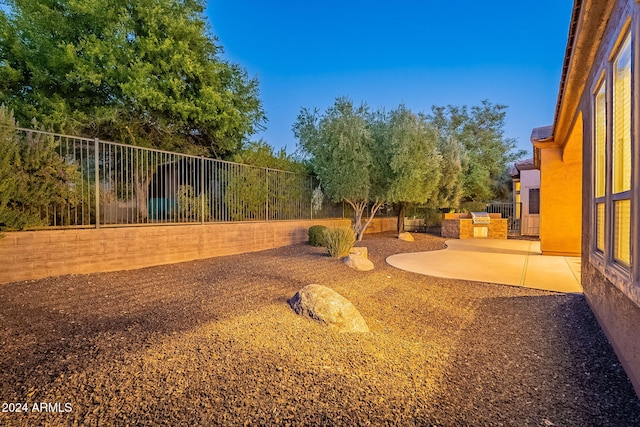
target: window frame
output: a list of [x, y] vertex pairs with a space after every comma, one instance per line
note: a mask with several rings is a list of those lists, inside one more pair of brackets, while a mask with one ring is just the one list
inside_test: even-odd
[[[597, 237], [591, 241], [591, 250], [602, 256], [606, 253], [607, 241], [609, 234], [607, 230], [607, 196], [608, 192], [607, 185], [609, 181], [607, 174], [609, 170], [608, 163], [609, 156], [607, 144], [609, 140], [609, 112], [608, 107], [610, 103], [608, 101], [609, 87], [607, 79], [608, 73], [604, 69], [595, 86], [592, 97], [592, 116], [593, 124], [592, 128], [593, 132], [592, 137], [592, 174], [593, 178], [591, 181], [592, 185], [591, 192], [593, 200], [592, 212], [593, 224], [592, 235]], [[598, 121], [598, 98], [601, 91], [604, 91], [604, 108], [603, 112], [604, 132], [602, 144], [603, 154], [602, 176], [599, 176], [598, 171], [598, 133], [597, 125]], [[598, 210], [598, 205], [603, 205], [604, 210], [603, 235], [603, 247], [599, 249], [598, 244], [599, 231]], [[598, 178], [602, 179], [603, 192], [601, 196], [597, 196]]]
[[[590, 95], [591, 175], [590, 185], [591, 205], [589, 209], [591, 220], [589, 246], [590, 260], [611, 282], [624, 289], [629, 289], [628, 286], [639, 287], [640, 273], [639, 263], [635, 252], [640, 248], [639, 233], [640, 220], [637, 205], [640, 188], [639, 165], [636, 130], [640, 130], [638, 114], [638, 95], [636, 90], [638, 79], [638, 55], [636, 31], [635, 27], [629, 24], [630, 18], [619, 31], [616, 41], [609, 50], [609, 56], [604, 58], [599, 68], [600, 74], [594, 81]], [[619, 59], [628, 42], [630, 50], [630, 101], [629, 118], [630, 150], [630, 189], [614, 194], [613, 157], [615, 148], [613, 144], [615, 120], [614, 113], [614, 98], [615, 84], [614, 77]], [[615, 216], [616, 202], [630, 200], [629, 247], [629, 265], [615, 258], [616, 232]], [[604, 88], [604, 194], [597, 197], [598, 161], [597, 108], [599, 91]], [[598, 207], [601, 203], [604, 208], [604, 248], [600, 250], [598, 239]]]
[[[540, 213], [540, 187], [529, 187], [527, 188], [528, 192], [528, 214], [531, 215], [539, 215]], [[536, 204], [535, 205], [536, 208], [534, 213], [531, 209], [532, 206], [532, 200], [535, 200]], [[532, 192], [538, 196], [532, 198]]]
[[[630, 272], [632, 263], [631, 254], [631, 226], [629, 230], [629, 264], [617, 258], [615, 253], [618, 242], [616, 217], [616, 206], [618, 202], [627, 200], [631, 201], [633, 182], [632, 168], [633, 164], [632, 158], [634, 130], [633, 121], [634, 110], [633, 77], [634, 69], [633, 65], [634, 53], [632, 32], [628, 30], [622, 34], [619, 43], [614, 50], [614, 54], [610, 62], [611, 93], [609, 95], [611, 99], [610, 121], [611, 135], [608, 151], [610, 160], [609, 181], [605, 188], [609, 191], [610, 197], [609, 208], [609, 229], [611, 236], [608, 261], [614, 263], [626, 271]], [[615, 100], [617, 85], [616, 81], [618, 64], [626, 47], [629, 48], [629, 103], [629, 135], [629, 178], [628, 189], [616, 192], [615, 186], [618, 178], [614, 175], [620, 167], [625, 168], [618, 164], [617, 151], [619, 147], [616, 144], [615, 135], [618, 118], [615, 114], [620, 112], [616, 110], [617, 105]], [[605, 219], [606, 217], [606, 206], [605, 208]]]

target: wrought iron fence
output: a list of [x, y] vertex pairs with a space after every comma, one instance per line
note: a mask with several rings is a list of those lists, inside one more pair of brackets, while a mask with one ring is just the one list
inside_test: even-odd
[[319, 183], [315, 177], [277, 170], [105, 141], [18, 128], [19, 135], [29, 144], [47, 144], [55, 149], [65, 165], [75, 168], [74, 178], [67, 181], [68, 193], [54, 202], [48, 201], [36, 206], [44, 223], [51, 227], [92, 227], [126, 225], [188, 223], [199, 223], [223, 221], [254, 221], [287, 220], [343, 217], [343, 205], [331, 203], [319, 190]]
[[521, 218], [521, 203], [492, 203], [487, 205], [485, 211], [489, 213], [500, 213], [502, 217], [507, 219], [508, 231], [511, 234], [520, 234]]
[[[452, 208], [434, 208], [417, 205], [407, 208], [405, 227], [412, 231], [426, 230], [428, 232], [436, 234], [440, 232], [441, 224], [444, 214], [452, 210]], [[508, 231], [510, 235], [519, 235], [521, 224], [521, 203], [478, 203], [479, 209], [489, 213], [500, 213], [502, 218], [507, 218]]]

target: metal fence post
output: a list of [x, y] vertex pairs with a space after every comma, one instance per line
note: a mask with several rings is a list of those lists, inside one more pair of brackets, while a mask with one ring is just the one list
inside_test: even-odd
[[269, 168], [265, 168], [266, 191], [265, 210], [265, 221], [269, 221]]
[[200, 187], [201, 209], [201, 215], [200, 213], [201, 220], [201, 224], [205, 224], [205, 192], [204, 185], [205, 177], [204, 179], [205, 171], [205, 163], [204, 156], [201, 156], [200, 183]]
[[95, 194], [95, 227], [100, 229], [100, 197], [99, 174], [99, 139], [95, 137], [94, 142], [94, 162]]
[[313, 206], [314, 202], [313, 197], [314, 196], [313, 189], [314, 191], [313, 184], [313, 177], [309, 177], [310, 183], [311, 194], [310, 203], [310, 219], [313, 220]]

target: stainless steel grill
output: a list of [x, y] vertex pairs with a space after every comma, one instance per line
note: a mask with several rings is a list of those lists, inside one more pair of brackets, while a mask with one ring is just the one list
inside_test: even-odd
[[486, 212], [471, 212], [472, 219], [472, 223], [480, 225], [481, 224], [490, 224], [490, 217], [488, 213]]

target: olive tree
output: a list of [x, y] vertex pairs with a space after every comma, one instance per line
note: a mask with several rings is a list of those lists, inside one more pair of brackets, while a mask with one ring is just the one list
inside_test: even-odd
[[404, 231], [404, 219], [406, 206], [410, 204], [424, 204], [429, 202], [437, 196], [441, 177], [441, 163], [442, 157], [438, 151], [438, 135], [434, 127], [402, 105], [388, 114], [378, 114], [372, 129], [375, 135], [375, 143], [374, 150], [377, 154], [378, 162], [377, 167], [384, 170], [385, 185], [382, 190], [385, 202], [398, 204], [399, 208], [397, 229], [399, 233]]
[[[321, 115], [318, 110], [302, 109], [293, 127], [294, 136], [298, 139], [300, 152], [307, 156], [327, 196], [335, 202], [346, 202], [354, 209], [353, 228], [358, 241], [362, 240], [364, 232], [376, 213], [384, 205], [385, 197], [384, 188], [378, 184], [382, 181], [381, 176], [385, 171], [375, 167], [374, 150], [375, 145], [370, 127], [370, 117], [369, 108], [364, 103], [356, 108], [348, 98], [337, 98], [334, 103]], [[371, 205], [369, 217], [363, 220], [363, 214], [368, 205]]]
[[[439, 131], [442, 137], [451, 142], [457, 142], [462, 150], [461, 162], [462, 168], [462, 197], [471, 201], [485, 201], [499, 196], [496, 191], [499, 187], [499, 182], [508, 164], [520, 158], [526, 153], [522, 150], [516, 150], [516, 140], [504, 136], [504, 128], [506, 117], [506, 106], [483, 100], [481, 104], [470, 108], [463, 106], [432, 107], [432, 114], [427, 118]], [[457, 150], [452, 145], [450, 149]]]
[[[325, 192], [335, 202], [345, 201], [354, 209], [353, 227], [358, 240], [362, 239], [364, 232], [379, 209], [386, 203], [396, 203], [402, 207], [410, 203], [426, 203], [436, 195], [441, 174], [440, 169], [441, 157], [438, 152], [438, 135], [434, 128], [417, 115], [402, 105], [389, 113], [382, 111], [370, 112], [365, 103], [356, 108], [347, 98], [338, 98], [333, 105], [321, 116], [317, 110], [302, 109], [293, 129], [303, 153], [307, 154], [314, 171], [318, 176]], [[372, 206], [369, 215], [366, 219], [361, 218], [367, 206]], [[399, 231], [403, 228], [403, 211], [399, 221]]]

